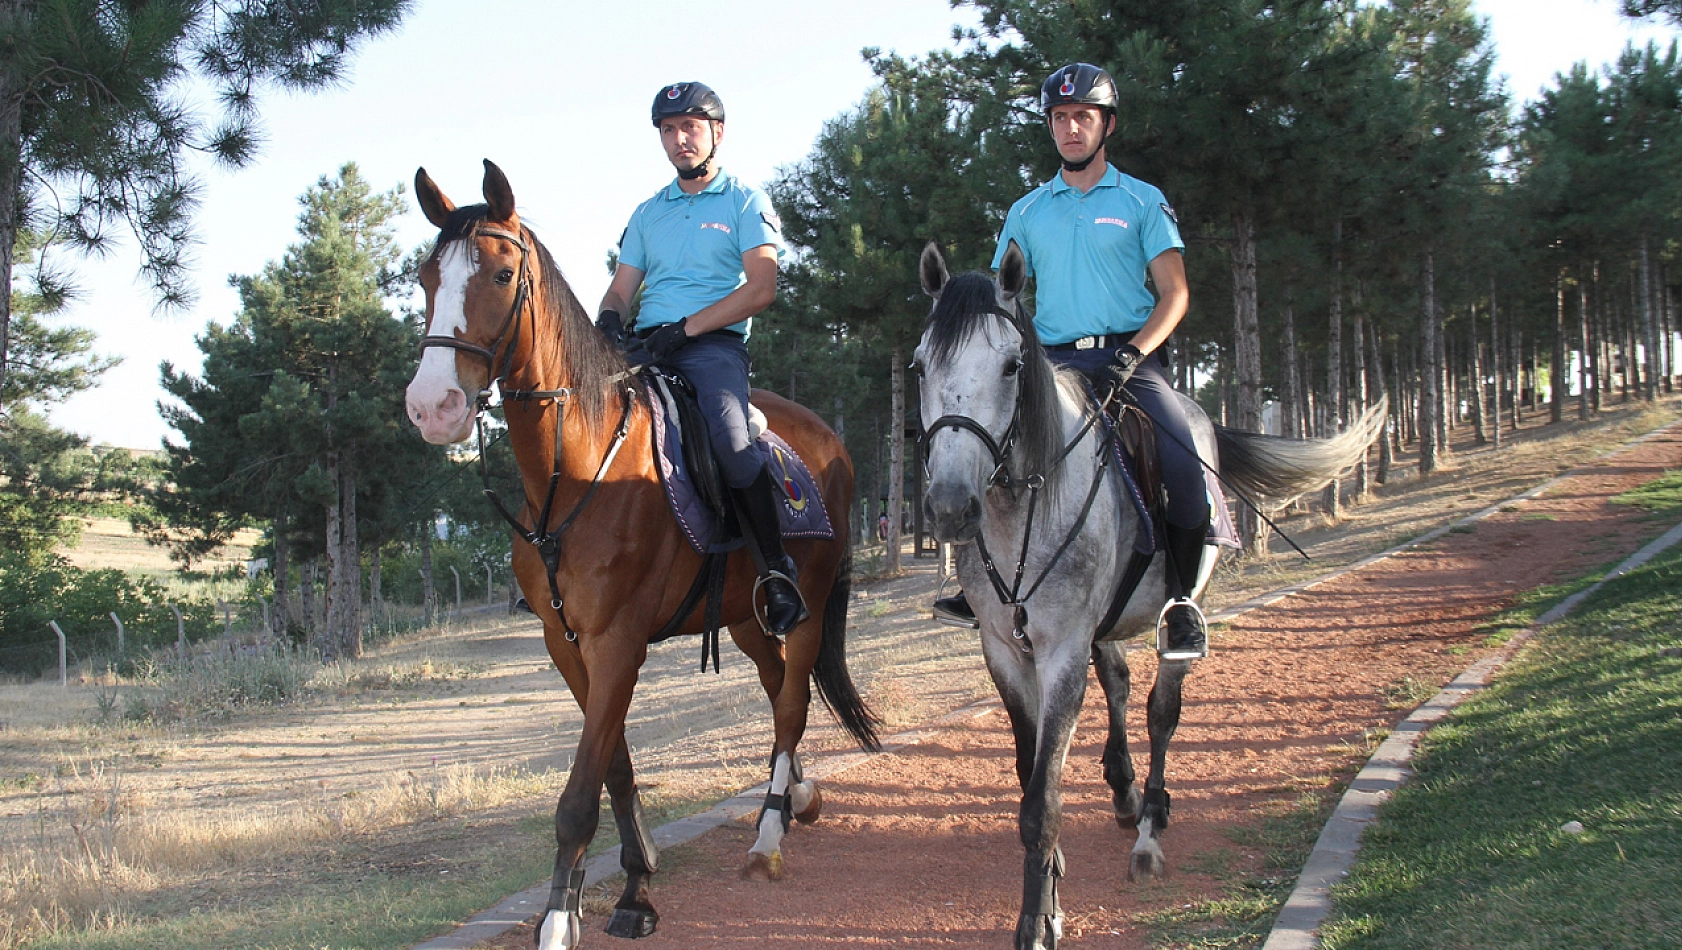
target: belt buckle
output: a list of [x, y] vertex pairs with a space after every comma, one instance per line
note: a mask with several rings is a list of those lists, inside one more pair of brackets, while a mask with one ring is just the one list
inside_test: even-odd
[[1074, 343], [1075, 350], [1084, 350], [1096, 348], [1097, 342], [1095, 337], [1088, 336], [1077, 339]]

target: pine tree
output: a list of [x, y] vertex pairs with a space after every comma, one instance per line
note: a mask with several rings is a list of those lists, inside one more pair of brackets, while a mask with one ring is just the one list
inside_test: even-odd
[[[204, 152], [231, 168], [249, 163], [258, 148], [257, 95], [265, 86], [294, 91], [318, 88], [339, 79], [356, 45], [397, 26], [411, 0], [231, 0], [215, 3], [179, 0], [115, 3], [104, 0], [0, 0], [0, 286], [11, 287], [14, 244], [20, 229], [37, 226], [90, 253], [106, 250], [124, 228], [138, 237], [145, 275], [164, 307], [182, 306], [192, 298], [185, 278], [192, 216], [201, 186], [184, 167], [188, 152]], [[223, 110], [219, 116], [199, 116], [175, 95], [177, 84], [187, 77], [199, 77], [216, 85]], [[7, 299], [0, 295], [0, 394], [7, 376], [11, 318]]]

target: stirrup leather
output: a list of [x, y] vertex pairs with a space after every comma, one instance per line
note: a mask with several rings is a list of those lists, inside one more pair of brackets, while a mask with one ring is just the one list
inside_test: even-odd
[[757, 578], [750, 596], [755, 619], [761, 627], [763, 634], [768, 637], [777, 636], [771, 630], [768, 620], [767, 609], [760, 607], [760, 591], [764, 584], [774, 579], [779, 579], [788, 584], [794, 591], [799, 604], [798, 614], [809, 617], [809, 609], [797, 582], [784, 573], [768, 568], [765, 573]]
[[[1207, 620], [1198, 604], [1190, 598], [1182, 596], [1171, 599], [1162, 607], [1156, 622], [1156, 646], [1159, 657], [1171, 660], [1205, 658], [1209, 655]], [[1171, 609], [1182, 606], [1191, 610], [1203, 635], [1204, 646], [1201, 652], [1188, 654], [1184, 656], [1167, 656], [1171, 649], [1167, 639], [1167, 614]]]

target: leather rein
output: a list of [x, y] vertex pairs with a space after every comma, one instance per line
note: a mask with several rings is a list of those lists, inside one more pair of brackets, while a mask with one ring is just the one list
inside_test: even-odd
[[[531, 301], [530, 245], [522, 235], [503, 229], [480, 226], [469, 237], [490, 237], [508, 241], [521, 251], [515, 298], [490, 347], [449, 336], [425, 335], [419, 345], [423, 352], [430, 347], [441, 347], [469, 353], [486, 361], [488, 374], [496, 368], [498, 350], [503, 352], [501, 371], [490, 377], [476, 397], [475, 418], [483, 492], [518, 537], [535, 546], [544, 565], [551, 592], [551, 607], [558, 612], [567, 641], [576, 643], [577, 633], [566, 620], [556, 577], [560, 566], [562, 537], [585, 509], [627, 438], [632, 418], [634, 389], [624, 388], [622, 415], [613, 438], [588, 487], [567, 516], [552, 531], [547, 529], [564, 466], [563, 418], [573, 391], [569, 388], [520, 390], [507, 388], [505, 381], [510, 372], [522, 322], [519, 318]], [[525, 402], [553, 400], [557, 408], [553, 464], [544, 501], [529, 530], [503, 505], [491, 485], [486, 454], [484, 411], [489, 408], [493, 383], [505, 404], [510, 400]], [[525, 499], [527, 510], [533, 508], [529, 495]], [[535, 315], [532, 332], [536, 334]]]
[[[1079, 512], [1066, 535], [1025, 594], [1022, 590], [1038, 499], [1048, 479], [1095, 426], [1115, 397], [1112, 392], [1089, 414], [1078, 431], [1041, 470], [1018, 479], [1009, 474], [1009, 461], [1018, 439], [1023, 400], [1019, 384], [1014, 411], [1002, 437], [997, 439], [973, 418], [960, 414], [947, 414], [936, 419], [918, 437], [925, 447], [934, 434], [945, 428], [968, 432], [980, 439], [996, 466], [988, 481], [988, 488], [1027, 489], [1029, 493], [1027, 513], [1013, 579], [1008, 585], [987, 548], [983, 531], [978, 531], [975, 539], [986, 573], [1001, 604], [1014, 608], [1012, 637], [1025, 655], [1033, 652], [1032, 642], [1027, 638], [1027, 602], [1040, 588], [1083, 528], [1100, 489], [1112, 457], [1111, 445], [1115, 437], [1113, 429], [1107, 428], [1099, 441], [1093, 478]], [[1124, 604], [1139, 581], [1131, 564], [1115, 599]], [[1018, 326], [1018, 315], [996, 308], [983, 312], [1006, 319], [1013, 327]]]

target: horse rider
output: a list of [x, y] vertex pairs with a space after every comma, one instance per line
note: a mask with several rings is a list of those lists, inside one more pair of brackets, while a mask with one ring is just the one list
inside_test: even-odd
[[[600, 304], [596, 325], [611, 339], [626, 347], [633, 362], [654, 363], [683, 375], [695, 388], [711, 445], [734, 500], [766, 593], [766, 633], [785, 634], [809, 615], [796, 583], [796, 565], [783, 549], [777, 511], [778, 491], [748, 433], [749, 357], [745, 342], [753, 316], [775, 301], [778, 261], [784, 251], [779, 221], [766, 194], [723, 170], [715, 161], [726, 130], [723, 103], [711, 88], [695, 81], [665, 85], [654, 98], [650, 117], [677, 178], [635, 209], [624, 232], [611, 284]], [[643, 294], [630, 339], [621, 314], [628, 310], [640, 287]]]
[[[1170, 601], [1163, 618], [1166, 644], [1159, 654], [1165, 659], [1188, 659], [1207, 655], [1207, 629], [1202, 613], [1189, 596], [1196, 588], [1209, 522], [1209, 504], [1200, 462], [1189, 449], [1193, 444], [1189, 422], [1168, 378], [1160, 349], [1188, 310], [1189, 295], [1183, 261], [1184, 246], [1173, 211], [1159, 189], [1125, 174], [1106, 162], [1104, 141], [1115, 125], [1118, 92], [1108, 72], [1087, 63], [1073, 63], [1054, 71], [1041, 87], [1041, 107], [1063, 166], [1058, 175], [1017, 201], [1008, 212], [992, 265], [998, 268], [1012, 240], [1020, 246], [1037, 287], [1034, 325], [1050, 359], [1086, 374], [1100, 397], [1121, 386], [1166, 435], [1157, 439], [1166, 496], [1166, 580]], [[961, 593], [935, 602], [935, 614], [945, 621], [974, 626], [974, 613]]]

